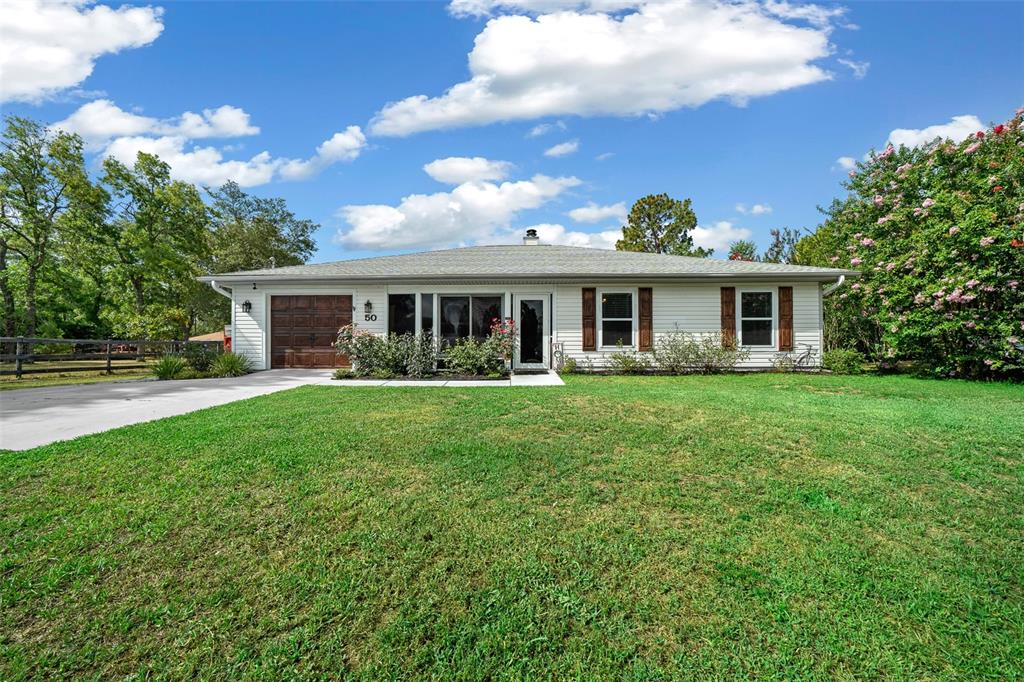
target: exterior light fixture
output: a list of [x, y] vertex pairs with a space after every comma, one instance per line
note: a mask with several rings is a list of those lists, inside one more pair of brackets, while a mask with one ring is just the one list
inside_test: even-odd
[[253, 282], [252, 287], [253, 290], [257, 290], [257, 286], [255, 282]]
[[373, 306], [371, 301], [368, 298], [364, 304], [364, 313], [368, 314], [372, 313]]
[[242, 305], [242, 311], [247, 314], [251, 312], [252, 306], [251, 302], [247, 299]]

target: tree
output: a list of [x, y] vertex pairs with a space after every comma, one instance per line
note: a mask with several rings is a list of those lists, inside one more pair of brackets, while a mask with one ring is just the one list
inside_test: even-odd
[[12, 337], [17, 329], [18, 309], [13, 278], [19, 268], [23, 272], [24, 336], [35, 336], [38, 325], [38, 292], [41, 274], [49, 261], [52, 247], [60, 232], [74, 222], [78, 213], [88, 212], [98, 196], [85, 171], [81, 140], [77, 136], [48, 130], [34, 121], [19, 117], [7, 117], [0, 146], [0, 296], [3, 305], [4, 335]]
[[[862, 276], [826, 300], [826, 317], [844, 321], [825, 327], [864, 335], [879, 360], [889, 362], [908, 360], [932, 369], [940, 376], [1024, 378], [1024, 182], [1024, 109], [1009, 120], [958, 143], [940, 140], [919, 148], [888, 148], [857, 167], [846, 184], [849, 196], [833, 202], [816, 233], [801, 240], [795, 249], [798, 262], [859, 269]], [[864, 342], [864, 337], [845, 339], [846, 343]]]
[[128, 167], [113, 158], [105, 159], [103, 181], [109, 188], [113, 202], [109, 211], [110, 218], [95, 235], [113, 265], [110, 279], [110, 306], [104, 312], [116, 332], [127, 336], [164, 337], [188, 336], [191, 325], [187, 302], [198, 275], [202, 274], [200, 263], [210, 255], [209, 215], [197, 189], [189, 183], [171, 180], [169, 166], [154, 156], [140, 152], [133, 167]]
[[790, 264], [794, 263], [796, 246], [802, 237], [799, 231], [787, 228], [770, 230], [771, 242], [761, 259], [764, 262]]
[[[210, 207], [212, 236], [210, 257], [203, 263], [203, 270], [208, 274], [304, 264], [315, 252], [316, 244], [313, 236], [320, 226], [311, 220], [297, 218], [282, 198], [263, 198], [245, 194], [235, 182], [229, 182], [216, 190], [208, 190], [212, 202]], [[191, 301], [190, 313], [196, 329], [212, 331], [220, 327], [230, 316], [228, 301], [204, 284], [197, 288]]]
[[687, 256], [706, 257], [710, 256], [714, 250], [694, 247], [691, 232], [697, 225], [697, 218], [691, 207], [691, 199], [679, 201], [663, 193], [655, 195], [648, 195], [637, 200], [632, 207], [627, 219], [627, 224], [622, 228], [623, 236], [616, 244], [616, 250], [658, 253]]
[[729, 260], [753, 261], [757, 260], [756, 251], [756, 245], [753, 241], [747, 240], [739, 240], [730, 243], [728, 256]]

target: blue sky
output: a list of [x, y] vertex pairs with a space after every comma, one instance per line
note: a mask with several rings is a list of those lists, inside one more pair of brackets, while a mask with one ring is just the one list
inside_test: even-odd
[[[108, 154], [128, 158], [139, 148], [161, 152], [179, 177], [207, 185], [234, 178], [258, 195], [283, 196], [298, 215], [320, 222], [318, 261], [464, 244], [518, 241], [523, 228], [538, 225], [547, 240], [606, 247], [621, 224], [621, 207], [652, 191], [691, 198], [701, 226], [698, 240], [724, 254], [727, 240], [748, 236], [764, 246], [771, 227], [814, 227], [818, 208], [843, 193], [844, 165], [890, 140], [916, 144], [936, 134], [966, 136], [975, 126], [1006, 119], [1024, 102], [1024, 4], [996, 3], [719, 4], [700, 2], [644, 4], [629, 0], [458, 0], [452, 5], [439, 2], [177, 2], [149, 5], [96, 4], [58, 5], [20, 0], [0, 20], [0, 35], [15, 47], [3, 56], [3, 110], [74, 129], [89, 138], [91, 164]], [[557, 157], [544, 151], [574, 144], [575, 150]]]

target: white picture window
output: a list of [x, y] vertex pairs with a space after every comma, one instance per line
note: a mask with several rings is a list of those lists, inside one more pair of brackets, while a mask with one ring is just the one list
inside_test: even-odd
[[623, 346], [630, 347], [634, 345], [633, 332], [635, 327], [634, 318], [634, 297], [632, 292], [601, 292], [599, 305], [600, 319], [600, 347], [616, 347], [620, 341]]
[[774, 331], [774, 293], [770, 291], [741, 291], [740, 296], [738, 322], [740, 341], [741, 346], [772, 346]]

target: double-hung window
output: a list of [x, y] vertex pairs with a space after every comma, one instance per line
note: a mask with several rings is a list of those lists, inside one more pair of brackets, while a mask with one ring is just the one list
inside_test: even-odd
[[741, 346], [773, 346], [774, 308], [773, 291], [741, 291], [739, 305], [739, 322], [740, 342]]
[[634, 346], [634, 295], [630, 292], [601, 292], [600, 299], [600, 335], [599, 346], [604, 347], [616, 347], [620, 341], [623, 346]]

